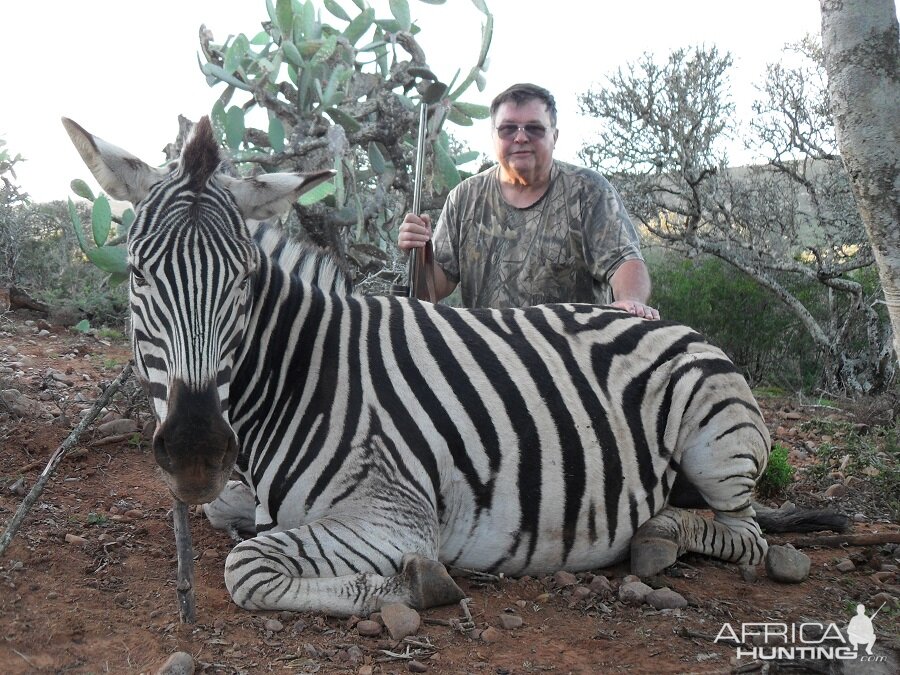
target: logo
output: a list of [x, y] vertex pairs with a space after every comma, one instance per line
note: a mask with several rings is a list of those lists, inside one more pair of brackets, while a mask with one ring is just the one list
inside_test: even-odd
[[758, 622], [741, 623], [738, 630], [728, 622], [723, 625], [714, 641], [736, 645], [737, 658], [750, 658], [756, 660], [795, 660], [799, 659], [854, 660], [873, 662], [884, 662], [886, 657], [874, 655], [872, 650], [877, 638], [873, 622], [885, 602], [871, 616], [867, 615], [865, 605], [858, 603], [855, 615], [850, 619], [844, 632], [836, 623], [811, 622], [797, 623]]

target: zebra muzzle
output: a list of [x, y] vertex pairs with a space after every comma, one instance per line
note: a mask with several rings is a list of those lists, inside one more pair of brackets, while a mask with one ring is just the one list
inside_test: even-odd
[[205, 503], [213, 500], [220, 493], [232, 472], [238, 451], [236, 435], [220, 411], [217, 389], [212, 384], [201, 390], [194, 390], [178, 380], [169, 389], [167, 418], [157, 427], [153, 442], [155, 459], [162, 472], [164, 481], [177, 498], [189, 504]]

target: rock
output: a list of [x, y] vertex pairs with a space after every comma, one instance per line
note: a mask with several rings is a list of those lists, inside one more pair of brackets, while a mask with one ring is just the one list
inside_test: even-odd
[[347, 654], [350, 661], [354, 664], [358, 664], [364, 660], [364, 654], [360, 647], [356, 645], [351, 645], [347, 650]]
[[859, 512], [861, 513], [858, 513], [854, 514], [853, 518], [854, 522], [861, 523], [867, 522], [869, 520], [867, 516], [863, 513]]
[[591, 595], [591, 590], [584, 586], [576, 586], [572, 591], [571, 600], [576, 603], [585, 599]]
[[265, 630], [270, 631], [274, 633], [280, 632], [284, 629], [284, 625], [279, 620], [270, 618], [265, 622], [264, 626]]
[[648, 595], [654, 589], [640, 581], [630, 581], [621, 585], [619, 589], [619, 600], [625, 604], [634, 605], [638, 606], [644, 603]]
[[519, 616], [514, 614], [504, 613], [499, 615], [499, 622], [501, 627], [505, 630], [513, 630], [523, 626], [523, 619]]
[[492, 626], [490, 626], [482, 632], [480, 636], [481, 640], [488, 643], [492, 643], [496, 642], [501, 638], [502, 634], [498, 629]]
[[69, 533], [65, 534], [65, 542], [76, 545], [84, 545], [88, 542], [86, 539], [80, 536]]
[[835, 569], [843, 573], [846, 573], [855, 570], [856, 567], [852, 560], [846, 558], [841, 560], [835, 565]]
[[419, 673], [423, 673], [428, 671], [428, 666], [416, 660], [410, 660], [407, 665], [409, 672]]
[[785, 583], [800, 583], [808, 577], [811, 563], [810, 558], [801, 552], [789, 546], [774, 545], [769, 547], [765, 563], [768, 576], [777, 581]]
[[16, 389], [7, 389], [0, 391], [0, 401], [15, 415], [22, 417], [31, 415], [37, 413], [40, 409], [40, 405], [36, 402], [30, 399]]
[[107, 437], [135, 433], [138, 431], [138, 425], [134, 420], [128, 419], [117, 419], [100, 425], [97, 429], [98, 434], [102, 437]]
[[835, 483], [827, 488], [824, 493], [826, 497], [834, 499], [843, 499], [848, 493], [848, 487], [841, 483]]
[[381, 613], [384, 624], [393, 640], [398, 641], [402, 640], [406, 637], [417, 633], [421, 624], [421, 617], [416, 611], [400, 603], [391, 603], [381, 607]]
[[900, 607], [900, 602], [898, 598], [886, 592], [881, 592], [870, 597], [870, 602], [876, 609], [884, 603], [887, 608], [896, 608]]
[[645, 601], [654, 608], [659, 610], [666, 609], [679, 609], [687, 606], [687, 600], [680, 594], [668, 588], [662, 588], [654, 590], [647, 594]]
[[577, 579], [575, 575], [562, 569], [554, 574], [553, 579], [554, 584], [558, 587], [564, 587], [574, 585], [577, 583]]
[[884, 585], [888, 583], [893, 580], [894, 576], [894, 572], [888, 571], [879, 571], [872, 574], [870, 578], [878, 585]]
[[602, 596], [607, 596], [613, 594], [613, 588], [609, 581], [605, 576], [597, 575], [592, 580], [589, 585], [589, 590]]
[[192, 656], [185, 652], [176, 652], [170, 656], [164, 664], [156, 671], [156, 675], [192, 675], [195, 671], [195, 664]]
[[624, 577], [622, 583], [640, 582], [642, 580], [636, 575], [629, 574]]
[[137, 509], [131, 509], [126, 511], [125, 511], [123, 515], [129, 518], [134, 519], [140, 519], [144, 517], [143, 512]]
[[381, 624], [376, 621], [368, 620], [360, 620], [355, 627], [360, 636], [375, 637], [381, 634], [382, 628]]
[[15, 356], [18, 352], [17, 348], [12, 345], [9, 345], [4, 348], [5, 353], [11, 356]]
[[373, 671], [373, 666], [369, 665], [362, 665], [357, 672], [357, 675], [373, 675], [374, 669]]

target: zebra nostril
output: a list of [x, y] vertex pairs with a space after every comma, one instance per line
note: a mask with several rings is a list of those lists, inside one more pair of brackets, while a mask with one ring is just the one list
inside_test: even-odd
[[156, 433], [153, 440], [153, 450], [156, 463], [164, 470], [168, 472], [172, 472], [172, 465], [171, 458], [167, 450], [163, 434], [159, 433]]

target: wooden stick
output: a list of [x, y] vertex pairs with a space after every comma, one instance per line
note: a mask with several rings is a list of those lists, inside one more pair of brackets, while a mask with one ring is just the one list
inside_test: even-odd
[[801, 537], [794, 539], [767, 536], [768, 543], [789, 543], [797, 547], [813, 547], [817, 546], [826, 547], [859, 546], [875, 546], [885, 544], [900, 543], [900, 532], [885, 532], [883, 533], [857, 534], [844, 534]]
[[196, 622], [196, 607], [193, 583], [193, 551], [187, 505], [176, 498], [173, 509], [173, 517], [177, 554], [177, 581], [176, 590], [181, 623], [192, 624]]
[[90, 409], [88, 413], [72, 431], [51, 457], [32, 489], [26, 496], [7, 526], [6, 530], [0, 538], [0, 557], [4, 554], [28, 512], [40, 496], [46, 484], [69, 449], [73, 447], [81, 435], [100, 413], [131, 374], [132, 368], [130, 363], [125, 366], [120, 374], [105, 390]]

